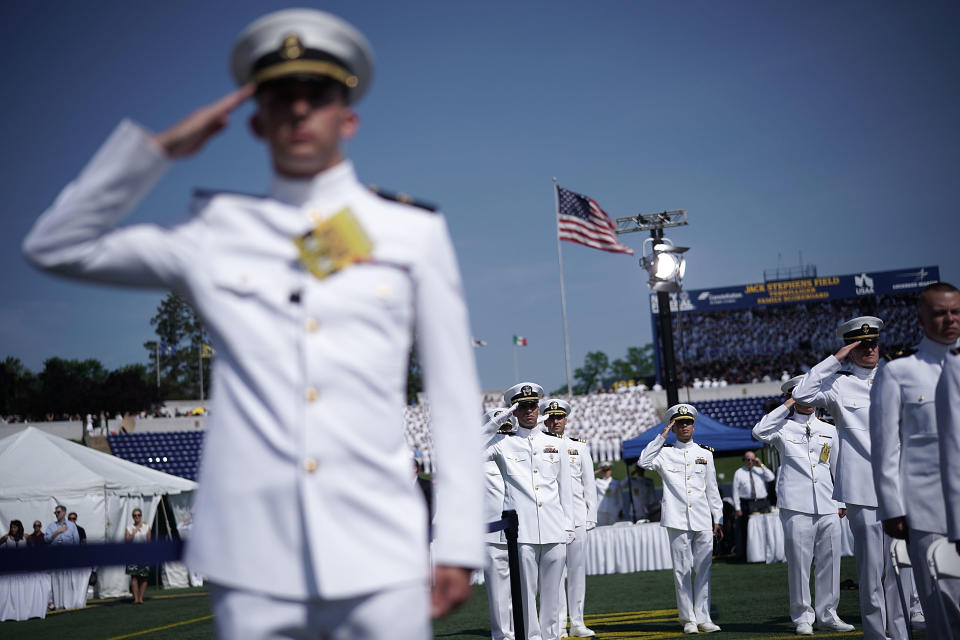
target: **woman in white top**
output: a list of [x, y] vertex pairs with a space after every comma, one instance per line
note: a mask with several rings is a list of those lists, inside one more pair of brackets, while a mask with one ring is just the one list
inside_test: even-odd
[[[142, 604], [147, 586], [147, 580], [149, 573], [149, 566], [131, 564], [126, 566], [126, 573], [131, 576], [131, 590], [133, 594], [134, 604]], [[126, 542], [140, 542], [149, 541], [151, 535], [149, 527], [142, 520], [142, 511], [138, 508], [132, 512], [133, 524], [127, 527], [125, 535]]]

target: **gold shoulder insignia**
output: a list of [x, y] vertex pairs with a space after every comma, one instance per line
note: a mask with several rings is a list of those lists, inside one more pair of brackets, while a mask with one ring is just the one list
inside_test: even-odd
[[952, 349], [951, 348], [950, 353], [953, 355], [960, 355], [960, 347]]
[[586, 444], [586, 439], [582, 438], [571, 438], [575, 441]]
[[514, 433], [514, 430], [505, 426], [500, 428], [497, 432], [499, 434], [510, 434]]
[[562, 436], [551, 432], [547, 430], [543, 430], [543, 433], [549, 436], [557, 438], [562, 438]]
[[886, 361], [890, 361], [915, 354], [917, 350], [906, 346], [901, 345], [892, 348], [886, 351], [883, 356]]
[[706, 450], [711, 452], [711, 453], [715, 452], [715, 449], [709, 446], [698, 443], [696, 443], [699, 447]]
[[369, 185], [369, 190], [376, 195], [384, 199], [412, 206], [431, 212], [437, 212], [437, 206], [426, 202], [415, 199], [411, 196], [405, 193], [399, 192], [391, 192], [381, 189], [374, 185]]

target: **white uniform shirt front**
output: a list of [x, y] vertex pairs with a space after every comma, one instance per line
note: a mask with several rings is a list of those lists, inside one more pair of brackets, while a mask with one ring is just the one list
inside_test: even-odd
[[940, 456], [941, 483], [944, 497], [947, 526], [947, 536], [950, 541], [960, 541], [960, 461], [960, 405], [960, 353], [953, 351], [946, 357], [936, 391], [936, 410]]
[[562, 440], [546, 434], [538, 428], [530, 429], [521, 427], [511, 434], [498, 434], [492, 438], [486, 449], [486, 458], [497, 463], [505, 483], [504, 509], [517, 511], [519, 522], [518, 542], [526, 544], [543, 544], [566, 543], [566, 533], [575, 531], [574, 514], [568, 459]]
[[780, 508], [813, 515], [824, 515], [837, 512], [840, 505], [833, 498], [834, 484], [833, 477], [838, 451], [836, 428], [818, 419], [812, 413], [808, 416], [796, 413], [789, 418], [790, 410], [781, 405], [763, 417], [753, 430], [754, 437], [775, 447], [781, 455], [781, 464], [778, 470], [777, 493], [777, 504]]
[[936, 387], [940, 377], [944, 359], [952, 345], [942, 345], [925, 336], [914, 354], [893, 360], [880, 367], [871, 393], [870, 424], [871, 428], [873, 477], [875, 481], [879, 504], [879, 518], [884, 519], [906, 516], [910, 527], [923, 531], [946, 534], [947, 528], [940, 474], [940, 460], [935, 403]]
[[[741, 510], [741, 500], [748, 499], [763, 499], [768, 497], [766, 483], [775, 480], [773, 472], [767, 468], [756, 465], [751, 469], [741, 466], [734, 472], [732, 497], [735, 510]], [[751, 475], [752, 477], [752, 486], [756, 495], [751, 495]]]
[[[471, 422], [479, 392], [459, 271], [443, 217], [380, 198], [359, 183], [348, 160], [304, 181], [276, 177], [269, 198], [220, 193], [196, 202], [194, 218], [170, 229], [147, 224], [114, 229], [171, 164], [142, 128], [125, 121], [36, 224], [24, 243], [24, 253], [38, 267], [72, 277], [145, 288], [170, 289], [187, 299], [200, 315], [215, 350], [211, 411], [194, 510], [194, 528], [185, 555], [189, 566], [223, 585], [289, 598], [344, 598], [429, 579], [425, 503], [410, 475], [410, 453], [402, 437], [407, 357], [415, 333], [429, 399], [437, 475], [433, 560], [440, 564], [478, 568], [484, 564], [479, 420]], [[372, 258], [320, 280], [301, 267], [294, 239], [312, 230], [319, 221], [348, 207], [373, 242]], [[273, 537], [268, 548], [262, 544], [262, 527], [270, 525]]]
[[[574, 524], [578, 527], [585, 526], [589, 522], [596, 524], [597, 518], [597, 501], [593, 462], [587, 444], [563, 435], [562, 440], [565, 453], [568, 459], [574, 515]], [[549, 437], [553, 435], [545, 431]]]
[[661, 517], [661, 526], [682, 530], [697, 531], [712, 530], [714, 523], [722, 524], [722, 503], [718, 488], [712, 452], [691, 441], [686, 443], [677, 442], [674, 446], [664, 446], [665, 438], [659, 434], [642, 450], [638, 463], [643, 468], [657, 471], [663, 480], [663, 493]]
[[810, 370], [793, 390], [792, 395], [797, 402], [827, 409], [836, 422], [840, 445], [835, 472], [834, 499], [850, 504], [874, 508], [878, 504], [872, 476], [869, 418], [870, 393], [876, 370], [860, 367], [850, 362], [841, 364], [832, 354]]

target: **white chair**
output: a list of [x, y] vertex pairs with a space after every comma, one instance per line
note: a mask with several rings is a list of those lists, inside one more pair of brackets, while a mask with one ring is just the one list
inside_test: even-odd
[[[927, 550], [927, 561], [936, 592], [942, 620], [948, 620], [947, 609], [943, 593], [939, 586], [939, 581], [944, 578], [955, 579], [960, 579], [960, 556], [957, 552], [955, 544], [944, 538], [935, 541]], [[953, 639], [953, 629], [950, 629], [948, 624], [944, 624], [949, 640]]]
[[896, 539], [891, 544], [890, 553], [898, 588], [898, 592], [908, 630], [908, 637], [912, 637], [913, 631], [909, 613], [910, 610], [909, 605], [911, 594], [905, 594], [903, 584], [900, 575], [900, 570], [913, 567], [907, 549], [907, 545], [904, 540]]

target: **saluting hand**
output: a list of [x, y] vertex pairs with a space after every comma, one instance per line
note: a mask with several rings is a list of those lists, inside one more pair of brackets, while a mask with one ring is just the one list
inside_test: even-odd
[[212, 103], [198, 109], [165, 131], [153, 137], [154, 142], [159, 146], [172, 158], [181, 158], [191, 155], [197, 151], [213, 136], [227, 126], [230, 113], [254, 93], [254, 85], [252, 83], [243, 86]]
[[835, 355], [836, 359], [841, 362], [846, 358], [853, 349], [860, 345], [861, 341], [856, 341], [842, 347]]

